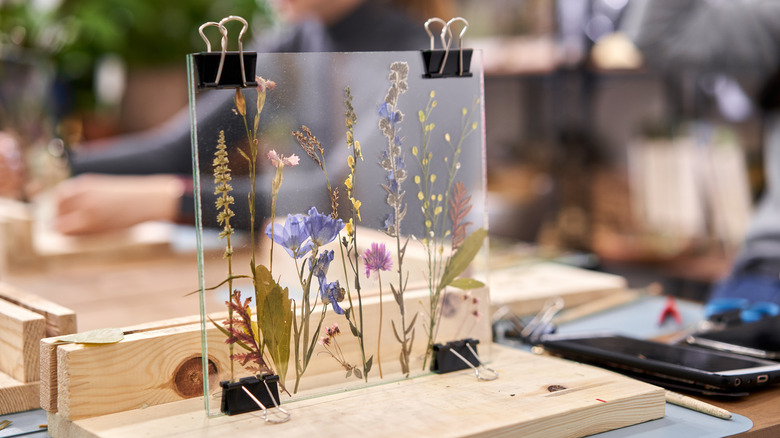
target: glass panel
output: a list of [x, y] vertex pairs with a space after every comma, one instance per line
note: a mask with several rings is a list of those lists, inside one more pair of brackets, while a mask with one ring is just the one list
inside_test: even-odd
[[[490, 334], [487, 292], [475, 278], [484, 279], [486, 229], [484, 147], [481, 53], [474, 52], [471, 77], [424, 79], [420, 52], [372, 53], [258, 54], [257, 73], [261, 87], [197, 91], [192, 55], [188, 58], [198, 218], [204, 353], [223, 381], [266, 371], [278, 373], [284, 389], [281, 401], [336, 391], [405, 378], [429, 372], [433, 342], [478, 338], [483, 362], [489, 354]], [[205, 381], [209, 414], [219, 413], [220, 390], [214, 378]], [[226, 333], [233, 331], [233, 353], [247, 364], [227, 360]], [[232, 322], [226, 305], [233, 289]], [[214, 182], [216, 177], [229, 183], [230, 188]], [[256, 336], [246, 334], [249, 326]]]

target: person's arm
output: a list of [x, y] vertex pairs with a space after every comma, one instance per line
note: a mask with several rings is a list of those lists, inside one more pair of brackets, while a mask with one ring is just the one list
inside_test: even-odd
[[[82, 154], [73, 154], [70, 161], [74, 178], [61, 184], [56, 191], [57, 212], [56, 227], [66, 234], [84, 234], [125, 227], [148, 220], [158, 220], [193, 223], [195, 214], [194, 204], [191, 141], [188, 111], [183, 111], [164, 126], [147, 132], [122, 137], [112, 141], [110, 148]], [[233, 103], [230, 93], [213, 93], [201, 97], [199, 104], [201, 110], [199, 124], [206, 131], [215, 130], [224, 114], [230, 114]], [[203, 226], [217, 227], [216, 214], [209, 214], [216, 200], [208, 175], [204, 175], [204, 186], [202, 192]], [[249, 181], [237, 178], [233, 185], [235, 199], [245, 200], [249, 191]], [[258, 190], [257, 209], [260, 218], [264, 217], [265, 197]], [[237, 219], [233, 223], [236, 228], [249, 228], [248, 221]]]

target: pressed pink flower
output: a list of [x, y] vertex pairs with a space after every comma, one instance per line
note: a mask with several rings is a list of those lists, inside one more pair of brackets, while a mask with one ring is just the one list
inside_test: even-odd
[[280, 155], [274, 150], [270, 150], [267, 154], [267, 157], [275, 168], [279, 168], [281, 166], [295, 166], [299, 164], [299, 157], [293, 153], [291, 156], [287, 157]]
[[256, 76], [255, 78], [257, 83], [258, 83], [257, 89], [259, 93], [264, 93], [268, 90], [272, 90], [274, 89], [276, 85], [274, 81], [270, 80], [266, 80], [262, 77]]
[[390, 252], [386, 247], [385, 244], [372, 243], [370, 248], [366, 250], [362, 258], [366, 271], [366, 276], [369, 277], [371, 272], [377, 272], [381, 270], [388, 271], [392, 268], [392, 260]]

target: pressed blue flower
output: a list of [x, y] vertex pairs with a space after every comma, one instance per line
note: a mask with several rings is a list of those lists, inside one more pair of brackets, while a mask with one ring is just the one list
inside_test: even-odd
[[337, 237], [339, 232], [344, 228], [344, 222], [340, 219], [334, 219], [329, 215], [320, 214], [313, 206], [308, 213], [308, 217], [305, 218], [305, 226], [307, 232], [316, 248], [327, 244], [331, 242]]
[[267, 225], [265, 234], [275, 242], [283, 247], [292, 258], [300, 258], [307, 254], [312, 248], [312, 244], [305, 221], [305, 216], [299, 214], [294, 215], [288, 215], [284, 225], [275, 224], [272, 231], [272, 224]]
[[384, 222], [384, 229], [389, 229], [392, 227], [394, 227], [395, 223], [394, 214], [390, 213], [387, 217]]
[[398, 136], [396, 135], [394, 139], [394, 144], [397, 146], [401, 146], [402, 144], [402, 139]]
[[390, 252], [383, 243], [378, 244], [377, 242], [372, 243], [370, 248], [365, 251], [362, 258], [365, 267], [366, 277], [368, 278], [371, 272], [377, 272], [381, 270], [388, 271], [392, 268], [392, 260]]
[[318, 279], [323, 278], [327, 275], [329, 264], [333, 261], [334, 257], [334, 250], [322, 252], [318, 257], [314, 265], [312, 267], [312, 261], [313, 260], [309, 259], [309, 268], [313, 276], [317, 277]]
[[392, 124], [398, 123], [401, 118], [401, 112], [399, 111], [390, 112], [388, 103], [384, 102], [380, 107], [378, 112], [379, 116], [388, 120]]
[[320, 292], [322, 301], [324, 305], [331, 304], [334, 311], [339, 315], [343, 315], [344, 311], [338, 303], [344, 299], [345, 295], [344, 289], [341, 288], [338, 280], [329, 283], [323, 278], [320, 279]]

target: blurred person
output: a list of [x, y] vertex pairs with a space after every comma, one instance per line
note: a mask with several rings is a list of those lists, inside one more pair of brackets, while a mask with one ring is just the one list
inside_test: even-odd
[[[55, 190], [57, 209], [55, 227], [60, 232], [73, 235], [94, 233], [121, 228], [152, 220], [192, 222], [194, 213], [189, 115], [186, 110], [159, 128], [133, 135], [104, 140], [94, 153], [74, 153], [69, 158], [74, 177], [61, 183]], [[271, 5], [289, 26], [271, 35], [261, 35], [245, 48], [262, 52], [343, 52], [413, 50], [425, 48], [430, 42], [422, 24], [429, 13], [447, 18], [451, 12], [446, 1], [400, 0], [393, 2], [380, 2], [373, 0], [271, 0]], [[198, 122], [203, 124], [232, 108], [233, 101], [223, 96], [209, 104], [213, 117], [207, 114]], [[204, 216], [204, 226], [216, 226], [215, 218]], [[217, 198], [204, 190], [204, 205]], [[262, 211], [263, 196], [258, 192], [258, 211]], [[233, 225], [248, 228], [236, 218]], [[239, 200], [240, 192], [233, 195]]]
[[751, 73], [767, 84], [775, 83], [775, 87], [766, 87], [759, 100], [765, 104], [764, 160], [767, 185], [765, 191], [754, 212], [742, 247], [735, 260], [730, 274], [714, 288], [709, 299], [732, 298], [744, 298], [751, 302], [772, 302], [780, 304], [780, 110], [780, 32], [780, 2], [736, 0], [730, 1], [696, 0], [632, 0], [622, 28], [632, 39], [650, 66], [666, 72], [689, 69], [705, 72], [726, 73], [730, 72]]

